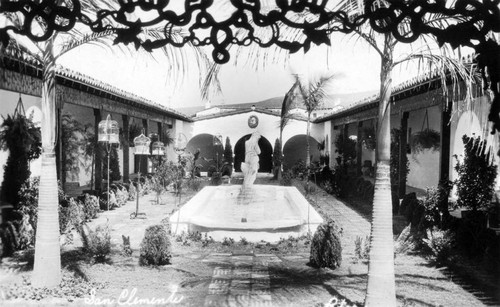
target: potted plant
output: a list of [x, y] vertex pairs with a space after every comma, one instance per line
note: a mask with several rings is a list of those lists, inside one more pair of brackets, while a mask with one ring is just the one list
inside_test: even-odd
[[4, 120], [1, 126], [0, 135], [0, 147], [4, 150], [9, 152], [9, 156], [4, 167], [4, 178], [0, 197], [2, 201], [9, 203], [15, 206], [18, 204], [19, 200], [18, 192], [21, 186], [30, 176], [29, 162], [37, 158], [41, 155], [41, 135], [40, 128], [36, 127], [31, 118], [25, 116], [24, 108], [20, 97], [13, 115], [8, 115]]
[[[425, 150], [430, 150], [434, 151], [439, 149], [441, 140], [440, 137], [440, 133], [434, 130], [429, 128], [429, 123], [427, 109], [426, 111], [423, 122], [421, 131], [415, 133], [411, 135], [411, 139], [410, 141], [412, 152], [419, 153]], [[424, 130], [425, 124], [427, 122], [427, 126]]]

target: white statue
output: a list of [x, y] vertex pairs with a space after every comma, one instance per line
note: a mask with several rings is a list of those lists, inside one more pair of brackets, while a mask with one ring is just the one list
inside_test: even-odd
[[245, 162], [242, 162], [241, 167], [244, 177], [242, 189], [243, 190], [250, 188], [253, 184], [256, 178], [259, 167], [259, 158], [258, 156], [261, 152], [259, 147], [258, 142], [261, 136], [258, 131], [254, 131], [251, 136], [250, 139], [245, 142]]

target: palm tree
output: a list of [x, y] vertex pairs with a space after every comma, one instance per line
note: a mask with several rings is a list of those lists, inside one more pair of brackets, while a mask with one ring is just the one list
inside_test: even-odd
[[334, 75], [327, 75], [321, 76], [317, 79], [313, 78], [306, 83], [298, 75], [294, 75], [295, 79], [294, 86], [293, 84], [292, 88], [297, 88], [301, 97], [306, 108], [307, 115], [307, 119], [306, 148], [306, 166], [309, 167], [310, 165], [310, 124], [311, 114], [322, 104], [325, 99], [327, 95], [326, 90], [330, 85], [333, 79]]
[[[35, 287], [55, 287], [61, 282], [61, 273], [58, 216], [58, 193], [55, 149], [57, 133], [57, 109], [61, 108], [60, 102], [55, 100], [56, 72], [56, 63], [60, 57], [85, 44], [93, 44], [114, 50], [112, 46], [116, 30], [87, 34], [80, 31], [77, 26], [68, 32], [55, 32], [51, 38], [45, 42], [29, 44], [29, 46], [22, 44], [20, 39], [9, 44], [20, 52], [27, 53], [39, 62], [43, 68], [42, 79], [42, 123], [41, 127], [42, 143], [42, 165], [39, 189], [38, 212], [37, 233], [35, 247], [35, 258], [32, 283]], [[196, 63], [200, 71], [204, 71], [209, 66], [209, 61], [202, 49], [191, 45], [189, 49], [180, 49], [168, 45], [161, 49], [164, 55], [169, 61], [169, 79], [180, 80], [190, 68], [190, 63]], [[115, 4], [111, 1], [100, 1], [95, 3], [91, 0], [80, 1], [84, 13], [90, 14], [106, 7], [110, 8]], [[24, 23], [18, 14], [5, 14], [7, 22], [19, 28]], [[143, 34], [157, 37], [163, 32], [163, 28], [147, 29]], [[182, 37], [184, 33], [179, 29], [174, 31], [174, 36]], [[133, 50], [120, 44], [119, 47], [122, 52]], [[46, 26], [42, 23], [37, 23], [41, 30]], [[212, 78], [210, 82], [218, 82], [217, 78]], [[149, 56], [155, 57], [152, 53], [146, 52]]]
[[[464, 65], [450, 57], [451, 53], [448, 48], [443, 47], [438, 50], [432, 48], [437, 45], [433, 36], [423, 35], [418, 43], [425, 48], [416, 51], [410, 44], [411, 52], [395, 59], [395, 51], [398, 41], [390, 34], [378, 34], [366, 25], [355, 30], [353, 35], [363, 40], [378, 53], [381, 59], [379, 101], [376, 130], [376, 173], [371, 230], [368, 281], [367, 292], [364, 306], [396, 306], [393, 235], [392, 230], [392, 203], [390, 177], [390, 99], [393, 87], [392, 82], [392, 74], [395, 67], [403, 63], [416, 60], [420, 67], [427, 67], [427, 72], [419, 69], [419, 73], [437, 73], [441, 81], [445, 97], [448, 97], [448, 88], [446, 81], [450, 75], [454, 83], [459, 80], [468, 80], [465, 84], [470, 84], [471, 78]], [[437, 14], [430, 14], [426, 23], [441, 24], [443, 27], [449, 25], [450, 21]], [[379, 1], [377, 5], [388, 5], [383, 1]], [[403, 29], [409, 32], [409, 26]]]

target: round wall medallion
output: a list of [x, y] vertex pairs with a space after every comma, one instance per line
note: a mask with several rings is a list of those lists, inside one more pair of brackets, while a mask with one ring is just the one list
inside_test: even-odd
[[258, 125], [259, 121], [257, 116], [253, 115], [251, 115], [248, 120], [248, 126], [251, 128], [256, 128]]

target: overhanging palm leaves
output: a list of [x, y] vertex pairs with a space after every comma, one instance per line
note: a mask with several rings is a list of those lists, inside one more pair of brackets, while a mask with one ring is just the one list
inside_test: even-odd
[[306, 165], [310, 166], [310, 145], [309, 141], [310, 133], [310, 121], [311, 113], [319, 107], [327, 97], [327, 90], [335, 75], [323, 75], [318, 78], [314, 78], [306, 82], [296, 74], [294, 74], [295, 82], [285, 96], [282, 106], [280, 125], [280, 139], [283, 130], [291, 117], [290, 111], [293, 105], [297, 103], [297, 99], [299, 96], [306, 109], [307, 115], [307, 123], [306, 140], [307, 144], [306, 151]]

